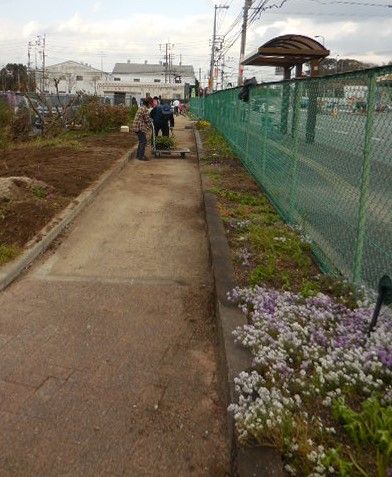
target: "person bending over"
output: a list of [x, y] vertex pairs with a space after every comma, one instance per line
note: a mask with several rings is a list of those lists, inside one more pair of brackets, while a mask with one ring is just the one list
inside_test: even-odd
[[151, 126], [151, 121], [149, 112], [149, 108], [152, 107], [152, 98], [146, 98], [142, 100], [142, 105], [137, 111], [134, 119], [133, 124], [132, 130], [136, 133], [139, 141], [136, 155], [136, 159], [144, 161], [150, 160], [145, 156], [145, 150], [147, 142], [147, 134]]
[[174, 128], [174, 119], [173, 112], [170, 105], [165, 103], [166, 104], [161, 104], [154, 107], [150, 113], [150, 116], [153, 121], [154, 125], [155, 135], [158, 136], [159, 132], [162, 131], [162, 136], [166, 136], [169, 137], [169, 130]]

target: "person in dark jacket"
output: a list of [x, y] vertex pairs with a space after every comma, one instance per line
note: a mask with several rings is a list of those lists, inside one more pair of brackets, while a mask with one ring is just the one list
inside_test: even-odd
[[161, 104], [154, 107], [150, 113], [150, 116], [153, 121], [154, 125], [155, 135], [158, 136], [159, 132], [162, 131], [162, 136], [165, 136], [169, 137], [169, 130], [174, 128], [174, 117], [173, 112], [170, 105], [165, 103], [166, 104]]

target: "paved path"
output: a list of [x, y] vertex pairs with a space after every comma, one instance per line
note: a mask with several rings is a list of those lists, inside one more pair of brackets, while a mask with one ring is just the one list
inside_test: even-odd
[[[189, 160], [161, 159], [145, 163], [133, 161], [98, 197], [78, 219], [56, 249], [48, 253], [19, 281], [0, 294], [0, 475], [69, 476], [125, 475], [130, 476], [225, 476], [228, 466], [225, 432], [225, 412], [218, 391], [213, 323], [212, 290], [197, 164], [194, 155]], [[176, 132], [180, 144], [193, 144], [193, 134], [189, 129]], [[186, 120], [180, 119], [177, 128], [183, 128]]]

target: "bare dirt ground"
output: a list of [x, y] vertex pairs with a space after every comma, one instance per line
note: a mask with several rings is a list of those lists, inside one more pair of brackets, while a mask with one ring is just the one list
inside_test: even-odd
[[[226, 410], [218, 383], [217, 355], [213, 303], [213, 290], [197, 160], [192, 154], [189, 159], [159, 159], [148, 162], [131, 161], [116, 179], [105, 187], [92, 204], [84, 210], [56, 249], [50, 251], [21, 279], [0, 294], [0, 476], [80, 476], [223, 477], [229, 475], [229, 456], [226, 426]], [[190, 147], [194, 153], [193, 131], [178, 131], [178, 144]], [[179, 119], [177, 129], [186, 121]]]
[[36, 187], [26, 187], [15, 179], [15, 185], [20, 188], [12, 198], [0, 196], [0, 244], [21, 247], [28, 241], [74, 198], [93, 182], [131, 147], [135, 142], [134, 136], [129, 134], [112, 133], [104, 136], [86, 137], [76, 140], [75, 145], [63, 147], [62, 145], [41, 147], [29, 144], [22, 144], [10, 150], [0, 152], [0, 177], [25, 177], [41, 181], [43, 185]]

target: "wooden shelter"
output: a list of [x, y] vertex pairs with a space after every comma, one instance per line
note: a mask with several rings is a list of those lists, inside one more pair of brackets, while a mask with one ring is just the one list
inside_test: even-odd
[[259, 47], [257, 51], [243, 60], [242, 65], [247, 66], [266, 66], [283, 67], [284, 71], [284, 79], [290, 79], [291, 75], [291, 70], [295, 65], [295, 77], [300, 78], [302, 75], [303, 63], [309, 63], [311, 70], [311, 77], [318, 76], [319, 65], [320, 61], [329, 55], [330, 51], [326, 49], [323, 45], [314, 39], [303, 35], [289, 34], [276, 37]]

